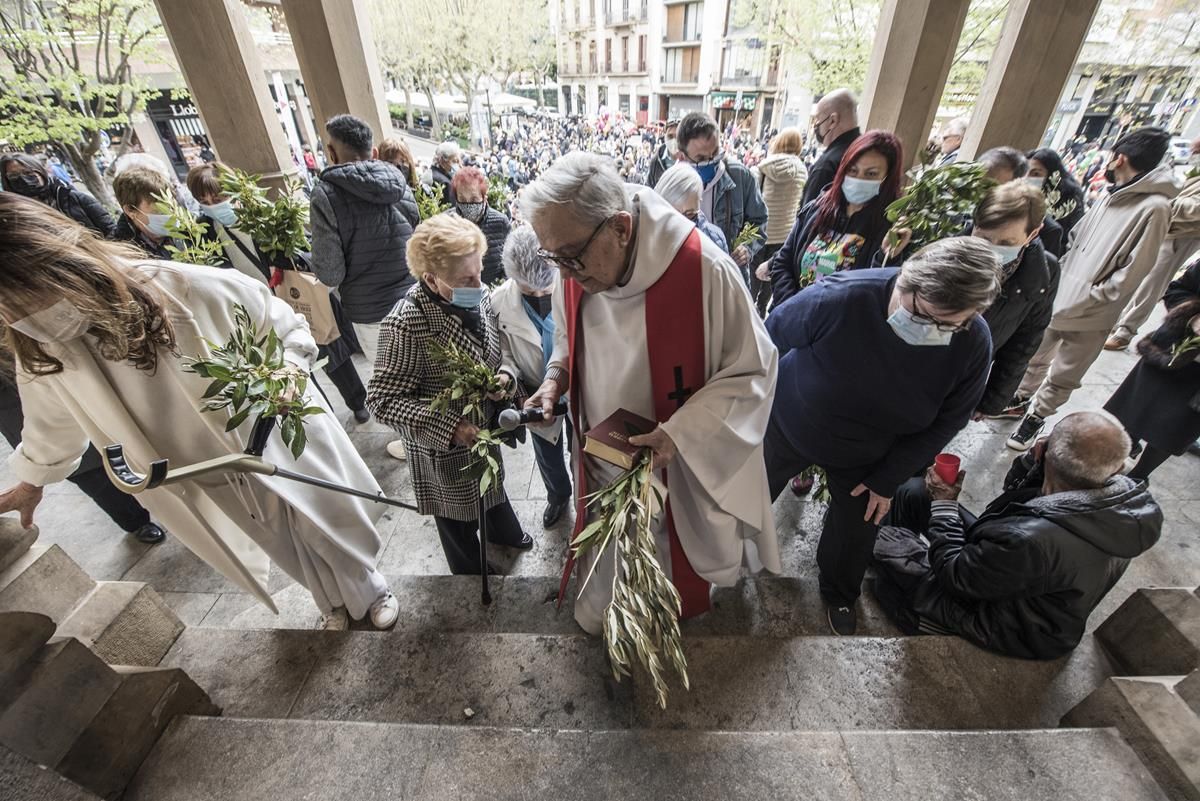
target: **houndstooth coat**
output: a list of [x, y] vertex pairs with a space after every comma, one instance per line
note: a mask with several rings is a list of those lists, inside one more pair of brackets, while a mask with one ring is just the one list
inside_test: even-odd
[[[466, 399], [453, 402], [450, 411], [438, 414], [430, 410], [431, 401], [445, 385], [444, 370], [430, 358], [430, 345], [453, 343], [478, 357], [487, 366], [515, 375], [515, 370], [501, 366], [501, 352], [496, 313], [486, 294], [479, 309], [484, 323], [484, 337], [482, 342], [464, 328], [461, 319], [445, 311], [418, 282], [407, 294], [405, 300], [382, 321], [378, 357], [368, 389], [368, 406], [378, 420], [398, 430], [406, 446], [412, 482], [419, 512], [462, 521], [477, 520], [478, 482], [463, 472], [471, 463], [470, 448], [451, 444]], [[501, 481], [484, 496], [487, 509], [507, 501], [503, 488], [503, 465], [499, 447], [494, 447], [492, 455], [501, 461]], [[468, 419], [481, 428], [487, 428], [496, 411], [496, 404], [487, 401], [484, 414], [474, 410]]]

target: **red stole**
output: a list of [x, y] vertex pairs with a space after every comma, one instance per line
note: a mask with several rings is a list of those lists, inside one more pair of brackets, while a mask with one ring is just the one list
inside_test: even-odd
[[[645, 323], [655, 420], [660, 423], [667, 421], [705, 382], [705, 335], [700, 231], [692, 230], [664, 274], [645, 292]], [[668, 493], [665, 514], [669, 538], [672, 579], [682, 599], [682, 618], [692, 617], [710, 610], [709, 583], [698, 575], [688, 561], [679, 539]], [[581, 284], [572, 280], [564, 283], [565, 310], [569, 348], [570, 399], [577, 449], [582, 448], [583, 438], [579, 423], [582, 410], [576, 358], [585, 335], [579, 323], [579, 311], [584, 294]], [[584, 496], [589, 495], [581, 450], [576, 461], [576, 520], [574, 536], [582, 531], [586, 517]], [[558, 600], [561, 605], [574, 563], [573, 554], [569, 554], [560, 585]], [[667, 471], [660, 471], [661, 480], [667, 484]]]

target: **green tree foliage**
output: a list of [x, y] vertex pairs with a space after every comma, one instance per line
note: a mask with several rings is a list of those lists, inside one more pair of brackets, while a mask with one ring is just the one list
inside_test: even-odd
[[109, 205], [115, 205], [111, 192], [93, 161], [102, 145], [102, 131], [124, 128], [128, 133], [132, 115], [142, 108], [152, 90], [133, 75], [133, 63], [153, 57], [153, 40], [162, 30], [150, 0], [0, 0], [0, 137], [18, 147], [50, 142], [61, 149], [94, 196]]

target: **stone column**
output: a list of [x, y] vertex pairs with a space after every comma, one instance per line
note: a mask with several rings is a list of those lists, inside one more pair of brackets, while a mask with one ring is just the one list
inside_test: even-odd
[[260, 58], [243, 13], [240, 0], [155, 0], [159, 14], [191, 94], [213, 145], [224, 163], [262, 176], [268, 184], [280, 186], [285, 175], [294, 175], [296, 171], [270, 95]]
[[860, 120], [865, 122], [864, 129], [883, 129], [893, 131], [903, 142], [906, 162], [916, 164], [918, 154], [926, 145], [971, 0], [885, 0], [881, 13], [864, 92], [860, 106]]
[[1024, 150], [1038, 147], [1084, 42], [1100, 0], [1057, 0], [1053, 3], [1034, 0], [1013, 0], [1009, 6], [999, 41], [991, 59], [961, 150], [960, 158], [968, 159], [992, 147], [1007, 145]]
[[372, 129], [376, 142], [393, 133], [365, 0], [282, 0], [288, 27], [303, 77], [305, 88], [313, 107], [318, 135], [325, 138], [324, 124], [332, 117], [345, 112], [365, 120]]
[[138, 138], [144, 153], [154, 156], [170, 167], [171, 160], [163, 144], [162, 140], [154, 123], [149, 117], [144, 114], [135, 115], [132, 127]]

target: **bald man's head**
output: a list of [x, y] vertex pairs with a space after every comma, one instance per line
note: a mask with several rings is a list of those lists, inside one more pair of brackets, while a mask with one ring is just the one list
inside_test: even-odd
[[858, 127], [857, 110], [857, 99], [849, 89], [840, 88], [828, 92], [817, 102], [815, 112], [815, 131], [820, 142], [827, 145], [843, 134]]
[[1055, 426], [1048, 440], [1045, 453], [1045, 461], [1047, 484], [1054, 484], [1054, 491], [1093, 489], [1102, 486], [1114, 475], [1120, 471], [1131, 450], [1130, 438], [1118, 420], [1106, 411], [1076, 412], [1067, 416]]

